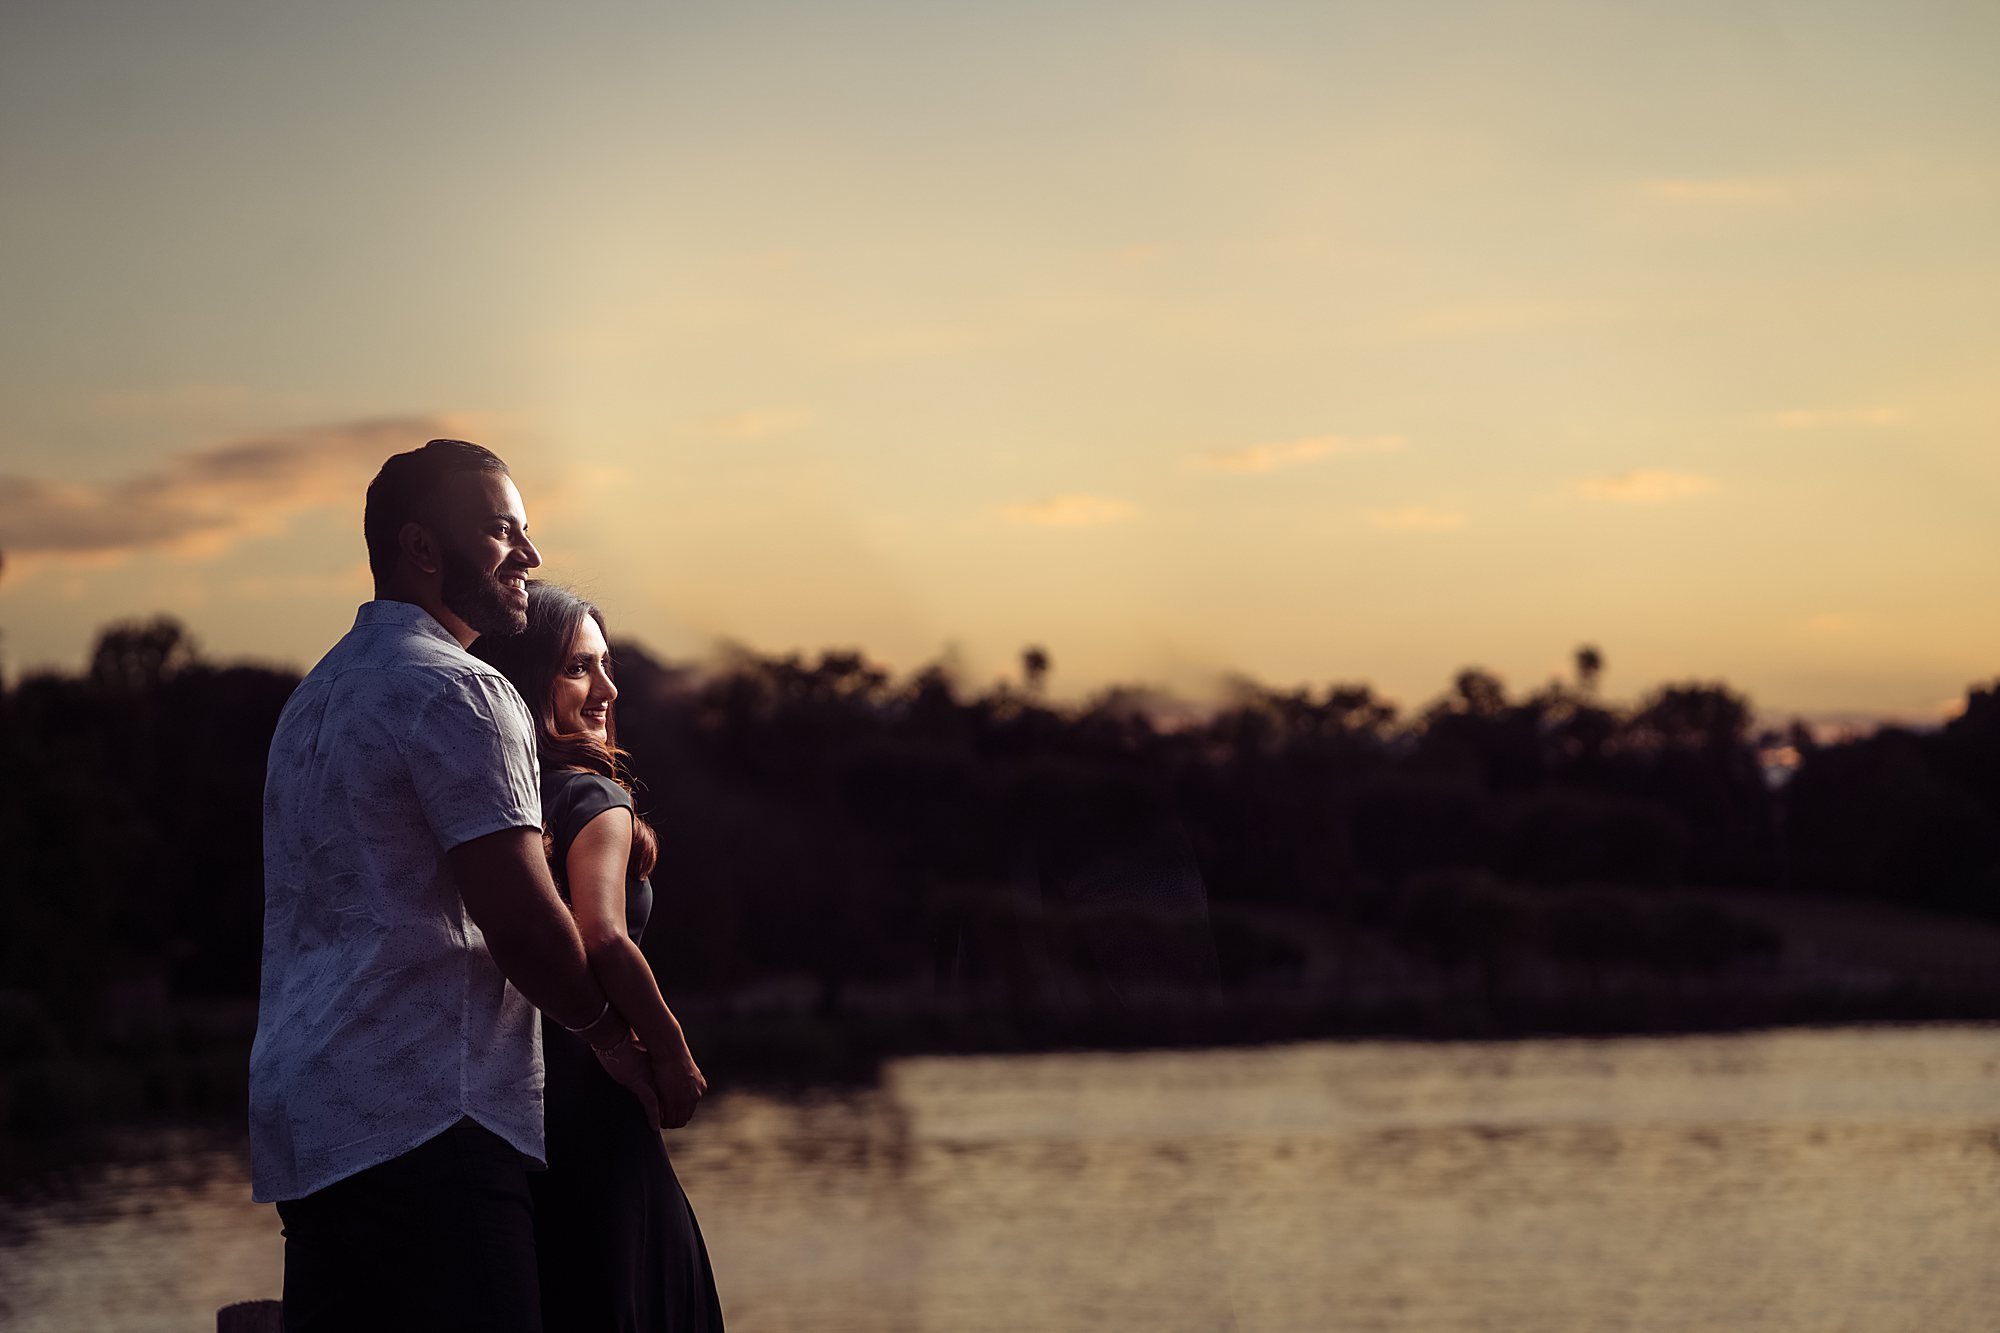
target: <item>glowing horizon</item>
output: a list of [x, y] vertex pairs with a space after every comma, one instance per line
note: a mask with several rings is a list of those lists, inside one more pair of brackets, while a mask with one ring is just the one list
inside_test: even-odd
[[1994, 596], [1998, 318], [1982, 296], [2000, 277], [2000, 98], [1983, 68], [2000, 16], [1966, 6], [1702, 5], [1661, 17], [1572, 2], [1487, 6], [1013, 7], [1004, 14], [752, 3], [721, 14], [360, 6], [333, 13], [20, 12], [6, 19], [0, 158], [14, 206], [0, 217], [11, 310], [0, 374], [9, 411], [0, 484], [0, 635], [8, 672], [79, 665], [96, 630], [116, 619], [173, 613], [217, 656], [310, 665], [369, 594], [358, 529], [362, 486], [386, 454], [444, 433], [488, 443], [511, 462], [553, 576], [591, 591], [619, 635], [684, 660], [731, 640], [770, 653], [854, 646], [901, 672], [949, 654], [973, 689], [1014, 674], [1024, 645], [1049, 649], [1059, 697], [1129, 682], [1207, 698], [1234, 672], [1283, 688], [1357, 680], [1412, 708], [1476, 664], [1522, 692], [1569, 671], [1579, 643], [1602, 648], [1613, 697], [1688, 678], [1727, 681], [1766, 713], [1936, 718], [2000, 669]]

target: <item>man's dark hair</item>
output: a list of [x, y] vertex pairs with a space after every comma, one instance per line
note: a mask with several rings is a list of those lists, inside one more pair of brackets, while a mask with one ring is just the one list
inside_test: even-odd
[[479, 445], [456, 439], [432, 439], [420, 448], [389, 457], [367, 489], [364, 514], [364, 533], [371, 572], [378, 586], [396, 570], [401, 529], [406, 522], [433, 523], [436, 519], [436, 508], [448, 478], [463, 472], [509, 473], [507, 466], [495, 453]]

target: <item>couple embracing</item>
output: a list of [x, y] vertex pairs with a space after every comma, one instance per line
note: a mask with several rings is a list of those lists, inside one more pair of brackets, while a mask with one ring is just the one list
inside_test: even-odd
[[363, 526], [376, 596], [286, 703], [272, 743], [264, 800], [265, 916], [259, 1023], [249, 1071], [253, 1197], [277, 1205], [285, 1233], [284, 1307], [287, 1330], [721, 1330], [721, 1313], [702, 1237], [664, 1149], [660, 1128], [686, 1125], [707, 1085], [637, 943], [652, 907], [656, 840], [625, 787], [611, 708], [616, 696], [601, 613], [571, 593], [528, 577], [540, 564], [520, 495], [500, 458], [466, 441], [436, 440], [389, 459], [368, 489]]

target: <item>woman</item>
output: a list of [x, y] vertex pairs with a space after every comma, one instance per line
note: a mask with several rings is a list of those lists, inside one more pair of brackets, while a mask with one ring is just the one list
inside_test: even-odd
[[[620, 767], [612, 705], [617, 697], [601, 611], [564, 588], [538, 582], [529, 586], [527, 629], [511, 638], [480, 637], [472, 651], [508, 676], [537, 718], [545, 835], [556, 885], [573, 912], [591, 965], [612, 1005], [630, 1021], [655, 1064], [670, 1122], [676, 1103], [690, 1108], [705, 1084], [638, 944], [653, 904], [649, 876], [658, 855], [654, 830], [636, 814]], [[722, 1330], [719, 1302], [703, 1239], [666, 1154], [656, 1114], [606, 1074], [583, 1039], [543, 1017], [547, 1172], [531, 1174], [545, 1328], [552, 1330]]]

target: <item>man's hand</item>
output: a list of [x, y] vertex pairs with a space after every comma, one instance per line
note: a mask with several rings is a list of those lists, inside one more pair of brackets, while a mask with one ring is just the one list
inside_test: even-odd
[[681, 1128], [687, 1124], [707, 1087], [706, 1080], [685, 1048], [656, 1054], [649, 1053], [653, 1082], [660, 1111], [660, 1124], [665, 1128]]
[[634, 1094], [645, 1108], [651, 1124], [662, 1124], [661, 1100], [655, 1091], [651, 1063], [642, 1045], [628, 1035], [627, 1039], [608, 1049], [591, 1047], [600, 1064], [611, 1077]]

